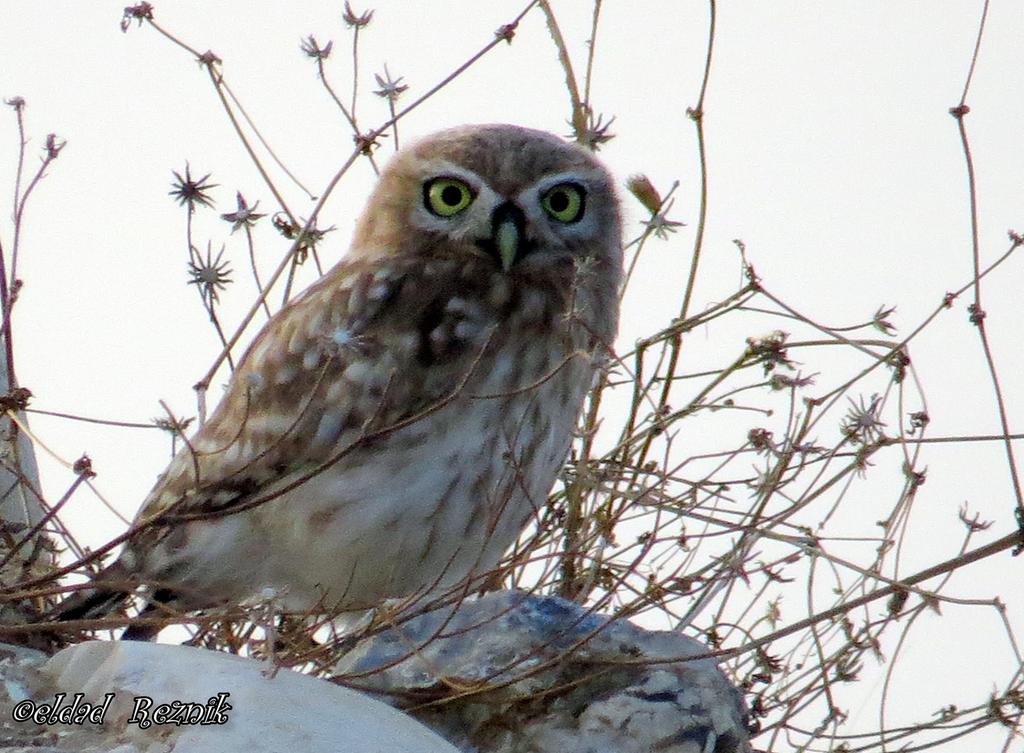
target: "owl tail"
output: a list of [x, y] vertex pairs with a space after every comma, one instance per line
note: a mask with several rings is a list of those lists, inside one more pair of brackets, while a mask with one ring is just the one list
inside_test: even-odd
[[[63, 601], [47, 615], [48, 621], [53, 622], [98, 618], [117, 612], [123, 612], [133, 593], [128, 591], [101, 587], [97, 587], [76, 592]], [[153, 639], [160, 630], [160, 626], [135, 624], [128, 626], [121, 636], [122, 640], [148, 641]], [[148, 602], [139, 616], [148, 617], [159, 611], [159, 605], [175, 601], [175, 593], [167, 589], [158, 589], [149, 595]], [[131, 576], [129, 569], [122, 562], [118, 561], [98, 573], [97, 581], [122, 581], [129, 580]]]
[[[59, 604], [46, 616], [48, 621], [54, 622], [98, 618], [122, 610], [131, 595], [129, 591], [99, 587], [84, 589], [74, 593]], [[127, 569], [119, 562], [115, 562], [97, 575], [96, 580], [101, 581], [125, 580], [128, 576]]]

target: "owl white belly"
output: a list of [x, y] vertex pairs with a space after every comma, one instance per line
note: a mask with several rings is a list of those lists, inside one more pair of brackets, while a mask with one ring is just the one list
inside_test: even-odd
[[[493, 568], [535, 511], [541, 510], [566, 454], [578, 410], [590, 381], [591, 367], [586, 358], [574, 358], [541, 385], [523, 390], [551, 371], [560, 361], [537, 363], [523, 383], [523, 370], [499, 362], [494, 370], [465, 391], [477, 395], [504, 395], [486, 398], [463, 397], [371, 447], [364, 447], [294, 490], [267, 504], [259, 513], [290, 524], [286, 530], [275, 529], [275, 546], [268, 546], [259, 567], [267, 586], [288, 588], [282, 599], [292, 609], [308, 608], [316, 604], [357, 608], [371, 606], [384, 599], [448, 587]], [[521, 381], [511, 386], [509, 376], [514, 370]], [[273, 507], [288, 507], [289, 515], [276, 513]]]

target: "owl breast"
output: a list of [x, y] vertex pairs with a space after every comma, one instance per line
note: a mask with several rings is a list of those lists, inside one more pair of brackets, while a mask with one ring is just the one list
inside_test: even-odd
[[289, 507], [291, 524], [283, 541], [278, 540], [263, 568], [267, 586], [290, 585], [286, 601], [294, 608], [309, 608], [321, 600], [355, 609], [374, 605], [383, 599], [444, 588], [493, 569], [533, 514], [541, 511], [568, 449], [575, 420], [592, 375], [590, 357], [569, 347], [565, 337], [538, 338], [536, 332], [509, 333], [493, 358], [480, 360], [475, 367], [480, 371], [448, 405], [339, 462], [260, 510], [260, 516], [279, 521], [283, 518], [273, 507]]

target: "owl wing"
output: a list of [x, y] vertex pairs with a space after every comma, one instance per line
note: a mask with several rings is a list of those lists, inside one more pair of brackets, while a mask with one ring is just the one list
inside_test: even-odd
[[363, 444], [398, 429], [446, 402], [470, 377], [493, 331], [497, 312], [486, 305], [486, 289], [493, 279], [486, 265], [440, 259], [426, 262], [421, 257], [403, 262], [393, 257], [386, 262], [343, 261], [268, 322], [241, 360], [216, 411], [177, 456], [146, 499], [136, 523], [152, 522], [159, 530], [183, 520], [234, 513], [256, 505], [299, 484]]

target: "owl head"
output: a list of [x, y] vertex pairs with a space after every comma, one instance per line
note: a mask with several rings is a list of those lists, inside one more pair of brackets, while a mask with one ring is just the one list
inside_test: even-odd
[[433, 134], [397, 152], [382, 173], [356, 231], [352, 253], [365, 254], [420, 253], [449, 256], [484, 257], [508, 275], [533, 274], [587, 258], [617, 269], [621, 268], [621, 233], [618, 204], [610, 174], [588, 151], [549, 133], [506, 124], [460, 126]]

